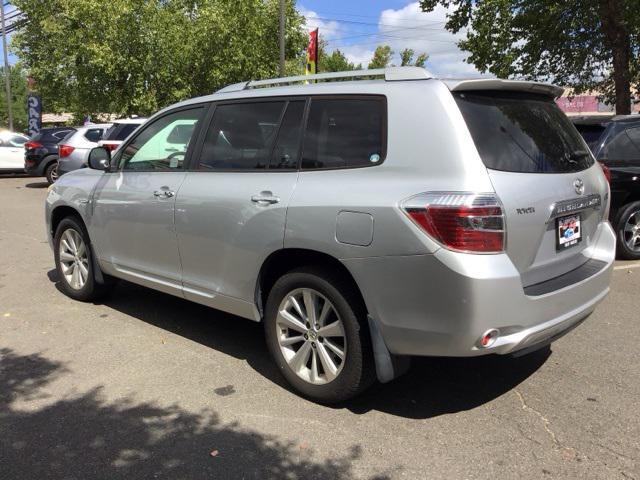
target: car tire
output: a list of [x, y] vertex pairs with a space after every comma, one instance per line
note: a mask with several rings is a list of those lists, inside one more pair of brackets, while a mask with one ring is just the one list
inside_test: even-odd
[[87, 302], [101, 298], [112, 289], [113, 283], [110, 277], [103, 277], [103, 283], [99, 283], [96, 279], [96, 274], [94, 265], [93, 253], [88, 233], [82, 221], [77, 216], [69, 216], [60, 221], [54, 236], [54, 256], [60, 289], [68, 296], [76, 300]]
[[640, 259], [640, 200], [624, 206], [621, 210], [618, 216], [617, 229], [617, 248], [618, 258], [630, 260], [636, 260]]
[[[359, 394], [375, 381], [375, 372], [371, 342], [366, 320], [366, 310], [358, 293], [351, 284], [331, 271], [317, 268], [304, 268], [289, 272], [276, 281], [269, 293], [265, 313], [265, 336], [271, 355], [280, 371], [297, 392], [318, 403], [331, 404], [342, 402]], [[316, 312], [310, 317], [307, 312], [309, 303]], [[295, 328], [291, 328], [291, 313], [296, 321]], [[303, 333], [301, 324], [304, 319], [307, 331]], [[314, 325], [307, 321], [314, 319], [322, 324]], [[297, 343], [287, 344], [295, 338], [300, 337]], [[288, 314], [286, 318], [281, 315], [283, 310]], [[324, 314], [325, 305], [328, 313]]]
[[57, 170], [58, 165], [57, 161], [53, 161], [48, 165], [47, 166], [45, 170], [45, 176], [49, 185], [54, 184], [58, 177]]

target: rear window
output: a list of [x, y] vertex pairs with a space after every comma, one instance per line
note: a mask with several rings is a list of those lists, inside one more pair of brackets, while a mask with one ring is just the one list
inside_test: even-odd
[[602, 135], [605, 130], [605, 127], [601, 125], [575, 125], [578, 131], [592, 151], [593, 152], [598, 145], [598, 141]]
[[107, 131], [104, 136], [104, 140], [121, 141], [125, 140], [139, 125], [135, 123], [116, 123], [111, 126]]
[[566, 173], [584, 170], [593, 164], [593, 159], [579, 134], [566, 116], [549, 97], [540, 95], [511, 92], [463, 92], [453, 94], [469, 129], [481, 158], [487, 168], [504, 171], [526, 173]]

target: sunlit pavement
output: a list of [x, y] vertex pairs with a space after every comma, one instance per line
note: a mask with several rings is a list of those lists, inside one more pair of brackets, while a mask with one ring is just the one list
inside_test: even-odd
[[554, 344], [550, 351], [522, 358], [446, 359], [417, 359], [407, 375], [341, 407], [329, 408], [316, 405], [291, 394], [268, 357], [260, 325], [123, 282], [109, 300], [96, 305], [71, 301], [56, 289], [52, 255], [46, 241], [43, 213], [46, 184], [41, 177], [0, 176], [0, 479], [89, 478], [287, 478], [298, 479], [403, 478], [448, 479], [521, 478], [640, 479], [640, 262], [617, 262], [610, 296], [584, 324]]

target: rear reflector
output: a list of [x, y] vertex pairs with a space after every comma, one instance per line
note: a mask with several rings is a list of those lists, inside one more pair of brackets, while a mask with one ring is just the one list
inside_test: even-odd
[[491, 329], [486, 332], [480, 337], [479, 342], [480, 347], [487, 348], [493, 345], [498, 338], [500, 333], [498, 329]]
[[606, 164], [602, 162], [598, 162], [606, 178], [609, 183], [611, 182], [611, 173], [609, 168]]
[[42, 147], [42, 144], [39, 142], [32, 140], [28, 140], [30, 141], [25, 142], [24, 146], [26, 150], [34, 149]]
[[71, 146], [67, 145], [58, 145], [58, 149], [59, 157], [62, 158], [69, 156], [74, 150], [75, 148]]
[[402, 203], [402, 209], [412, 221], [433, 239], [445, 247], [453, 250], [476, 253], [496, 253], [503, 252], [505, 236], [503, 211], [500, 202], [495, 194], [454, 193], [446, 192], [422, 193], [410, 198]]

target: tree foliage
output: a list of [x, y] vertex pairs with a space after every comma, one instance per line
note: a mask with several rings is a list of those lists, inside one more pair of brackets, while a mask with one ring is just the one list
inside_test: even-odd
[[[67, 110], [77, 114], [90, 113], [147, 114], [182, 99], [210, 93], [223, 85], [244, 80], [276, 76], [278, 68], [278, 0], [40, 0], [13, 0], [13, 4], [26, 14], [28, 21], [15, 35], [12, 46], [35, 81], [46, 110]], [[286, 0], [286, 57], [293, 58], [304, 48], [306, 37], [302, 27], [303, 18], [295, 9], [295, 0]]]
[[636, 91], [640, 82], [640, 9], [637, 0], [420, 0], [423, 11], [433, 11], [439, 4], [453, 10], [445, 27], [453, 33], [469, 27], [467, 39], [460, 42], [460, 47], [471, 53], [468, 61], [481, 71], [488, 71], [500, 77], [522, 77], [549, 81], [573, 87], [577, 94], [592, 89], [602, 90], [610, 100], [615, 100], [618, 113], [629, 113], [631, 85], [635, 85]]
[[372, 59], [368, 65], [368, 69], [384, 68], [390, 65], [392, 57], [394, 53], [390, 46], [386, 45], [378, 45], [375, 50]]
[[348, 60], [344, 54], [338, 49], [337, 49], [330, 52], [319, 55], [319, 68], [321, 72], [330, 72], [349, 71], [363, 69], [361, 64], [356, 65]]
[[414, 62], [413, 58], [415, 53], [413, 49], [405, 48], [400, 52], [401, 66], [410, 66], [412, 65], [420, 67], [424, 67], [427, 59], [428, 59], [428, 55], [425, 53], [420, 53]]
[[[10, 68], [11, 97], [14, 131], [19, 132], [25, 131], [27, 127], [27, 108], [26, 104], [27, 94], [27, 79], [24, 70], [18, 65]], [[8, 113], [4, 80], [4, 67], [0, 67], [0, 126], [3, 128], [8, 128]]]

